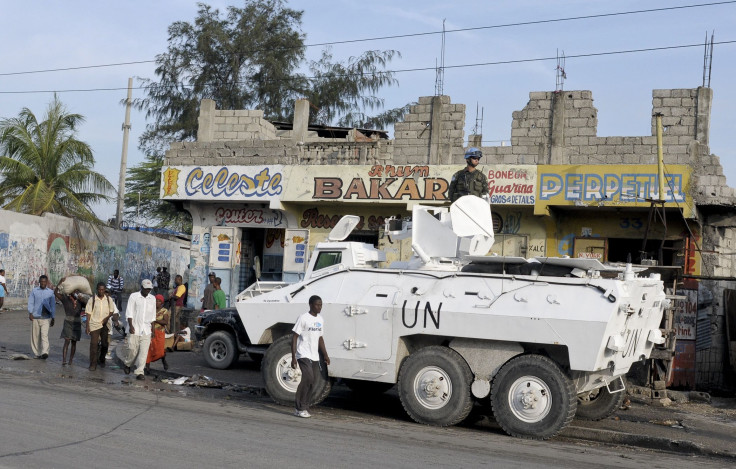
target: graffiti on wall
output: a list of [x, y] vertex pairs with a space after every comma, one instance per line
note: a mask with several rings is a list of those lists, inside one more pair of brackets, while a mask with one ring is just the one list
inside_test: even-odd
[[39, 276], [47, 273], [47, 258], [44, 239], [21, 236], [12, 236], [8, 233], [1, 233], [3, 239], [0, 250], [0, 264], [6, 271], [6, 285], [8, 289], [8, 297], [27, 297], [32, 289], [37, 284]]

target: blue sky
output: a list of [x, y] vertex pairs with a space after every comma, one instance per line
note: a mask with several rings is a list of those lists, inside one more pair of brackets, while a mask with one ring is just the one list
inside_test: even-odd
[[[149, 60], [167, 48], [167, 26], [178, 20], [192, 21], [196, 12], [196, 2], [171, 0], [110, 2], [80, 0], [76, 1], [4, 0], [0, 73]], [[736, 3], [670, 11], [451, 33], [446, 34], [446, 66], [555, 56], [558, 49], [570, 55], [703, 43], [706, 32], [715, 31], [715, 41], [735, 41]], [[618, 1], [567, 0], [439, 1], [330, 1], [291, 1], [290, 7], [304, 10], [303, 27], [307, 44], [441, 30], [444, 18], [447, 30], [704, 3], [708, 0]], [[695, 88], [703, 83], [703, 46], [665, 51], [567, 59], [565, 90], [592, 90], [599, 117], [598, 136], [650, 135], [651, 90], [661, 88]], [[445, 71], [444, 91], [454, 102], [467, 104], [466, 137], [474, 127], [476, 103], [484, 108], [483, 137], [489, 146], [510, 138], [511, 112], [524, 108], [530, 91], [547, 91], [555, 89], [555, 60], [451, 69]], [[92, 146], [97, 161], [96, 168], [117, 187], [121, 154], [124, 90], [117, 91], [58, 93], [69, 109], [88, 118], [78, 136]], [[730, 110], [736, 109], [736, 43], [715, 45], [711, 86], [714, 90], [710, 150], [720, 158], [730, 186], [736, 185], [736, 144], [732, 139], [736, 125]], [[147, 64], [0, 77], [0, 91], [57, 90], [126, 87], [128, 76], [154, 77], [154, 64]], [[336, 59], [345, 59], [368, 49], [396, 49], [403, 55], [389, 64], [391, 69], [433, 67], [440, 54], [440, 35], [433, 35], [336, 45], [331, 48]], [[397, 73], [400, 85], [380, 92], [388, 107], [396, 107], [434, 93], [435, 75], [433, 71]], [[12, 117], [26, 106], [40, 116], [53, 95], [49, 93], [0, 94], [0, 117]], [[144, 160], [136, 142], [146, 125], [145, 114], [133, 111], [128, 167]], [[100, 218], [114, 217], [115, 205], [97, 207]], [[317, 59], [323, 48], [308, 47], [307, 57]], [[221, 9], [237, 1], [206, 2]], [[143, 97], [142, 90], [134, 90], [134, 97]]]

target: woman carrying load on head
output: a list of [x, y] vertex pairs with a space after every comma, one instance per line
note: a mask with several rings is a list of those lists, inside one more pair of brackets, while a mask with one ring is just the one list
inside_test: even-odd
[[[67, 294], [62, 294], [58, 286], [64, 283], [65, 278], [62, 278], [58, 283], [54, 291], [56, 298], [61, 302], [65, 312], [65, 318], [60, 338], [64, 338], [64, 343], [62, 351], [62, 366], [72, 365], [76, 349], [76, 343], [81, 339], [82, 327], [81, 312], [83, 307], [79, 297], [79, 289]], [[69, 354], [69, 346], [71, 342], [71, 349]]]

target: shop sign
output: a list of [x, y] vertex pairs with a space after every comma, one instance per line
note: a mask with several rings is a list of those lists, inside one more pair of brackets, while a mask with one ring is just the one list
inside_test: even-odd
[[687, 298], [674, 300], [674, 328], [677, 340], [696, 340], [697, 300], [697, 290], [682, 290], [677, 293]]
[[[318, 200], [348, 202], [446, 201], [452, 176], [462, 167], [458, 165], [371, 165], [367, 166], [332, 166], [328, 168], [324, 166], [314, 166], [302, 167], [292, 171], [282, 201], [313, 201]], [[519, 205], [533, 205], [535, 200], [536, 165], [495, 165], [481, 168], [489, 182], [489, 193], [494, 204]]]
[[162, 168], [161, 191], [161, 198], [165, 200], [225, 200], [229, 201], [248, 200], [259, 200], [264, 201], [278, 199], [284, 189], [284, 168], [279, 164], [269, 166], [170, 166]]
[[252, 227], [279, 227], [283, 228], [286, 223], [285, 217], [283, 211], [260, 208], [246, 208], [226, 207], [220, 206], [215, 209], [215, 220], [216, 224], [222, 224], [231, 226]]
[[[569, 205], [584, 206], [649, 206], [651, 200], [659, 200], [659, 183], [657, 165], [589, 165], [583, 166], [561, 165], [546, 165], [538, 167], [538, 185], [539, 191], [534, 213], [543, 213], [543, 209], [550, 205], [559, 206]], [[680, 206], [689, 215], [690, 204], [686, 203], [691, 170], [687, 165], [668, 165], [665, 177], [664, 202], [669, 206]]]

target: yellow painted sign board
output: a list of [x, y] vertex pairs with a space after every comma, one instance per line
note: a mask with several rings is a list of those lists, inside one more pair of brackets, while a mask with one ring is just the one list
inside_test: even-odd
[[[539, 165], [537, 173], [537, 196], [535, 204], [535, 215], [547, 215], [550, 206], [613, 207], [649, 207], [652, 200], [660, 200], [657, 165]], [[688, 218], [693, 217], [692, 208], [693, 204], [690, 190], [691, 168], [686, 165], [667, 165], [665, 173], [665, 192], [663, 198], [667, 207], [677, 207], [682, 209], [684, 216]]]

